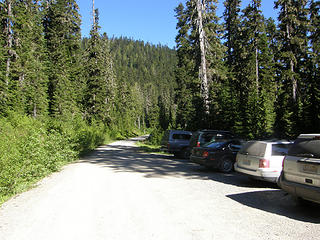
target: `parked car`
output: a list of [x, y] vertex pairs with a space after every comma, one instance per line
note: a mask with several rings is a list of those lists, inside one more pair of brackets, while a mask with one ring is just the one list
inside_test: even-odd
[[217, 169], [224, 173], [228, 173], [232, 171], [236, 156], [237, 152], [241, 149], [241, 142], [238, 140], [229, 140], [224, 142], [211, 142], [206, 144], [201, 147], [197, 147], [193, 148], [190, 158], [191, 161], [207, 167]]
[[306, 200], [318, 203], [320, 204], [320, 134], [301, 134], [296, 140], [293, 145], [289, 150], [288, 154], [285, 158], [283, 164], [283, 170], [279, 179], [278, 184], [283, 190], [289, 193], [295, 197], [298, 202], [305, 202], [302, 200]]
[[212, 142], [223, 142], [223, 141], [235, 139], [235, 135], [232, 133], [228, 131], [220, 130], [199, 130], [201, 131], [194, 132], [190, 140], [189, 149], [188, 147], [189, 154], [190, 154], [193, 148], [196, 147], [200, 147], [207, 143]]
[[181, 157], [186, 158], [188, 157], [187, 153], [187, 149], [189, 146], [189, 142], [192, 135], [192, 132], [188, 131], [178, 130], [167, 130], [164, 135], [161, 142], [161, 148], [162, 150], [172, 154], [177, 157]]
[[246, 175], [252, 178], [276, 183], [281, 173], [282, 169], [282, 164], [284, 157], [288, 152], [288, 150], [293, 143], [286, 141], [248, 141], [238, 153], [236, 157], [236, 162], [234, 167], [236, 171]]

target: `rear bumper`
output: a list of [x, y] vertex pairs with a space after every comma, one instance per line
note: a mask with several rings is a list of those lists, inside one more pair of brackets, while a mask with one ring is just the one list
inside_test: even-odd
[[237, 172], [244, 174], [253, 178], [270, 182], [274, 182], [275, 183], [277, 182], [280, 175], [280, 171], [274, 169], [260, 168], [259, 168], [256, 170], [249, 169], [238, 166], [237, 163], [235, 163], [234, 168]]
[[278, 183], [279, 187], [280, 187], [285, 191], [293, 195], [293, 196], [300, 197], [307, 200], [320, 204], [320, 187], [310, 186], [309, 185], [292, 182], [285, 179], [284, 176], [283, 172], [282, 172], [279, 178]]
[[161, 147], [160, 150], [164, 152], [167, 152], [172, 154], [181, 152], [181, 149], [179, 148], [169, 148], [169, 149], [166, 147]]
[[219, 161], [215, 160], [210, 160], [206, 158], [193, 156], [191, 154], [190, 159], [190, 161], [194, 163], [195, 163], [205, 166], [214, 168], [218, 168]]

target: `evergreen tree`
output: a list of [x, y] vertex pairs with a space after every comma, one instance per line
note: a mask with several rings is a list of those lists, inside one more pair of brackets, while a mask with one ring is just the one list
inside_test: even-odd
[[225, 124], [221, 129], [231, 129], [236, 132], [241, 124], [240, 107], [240, 99], [242, 99], [241, 81], [236, 76], [237, 73], [241, 73], [241, 67], [239, 63], [241, 63], [241, 44], [240, 40], [242, 39], [240, 28], [242, 19], [240, 13], [240, 8], [241, 0], [227, 0], [224, 2], [225, 10], [223, 15], [225, 21], [224, 32], [224, 36], [226, 49], [226, 53], [225, 60], [227, 71], [227, 77], [223, 84], [223, 88], [221, 90], [221, 98], [224, 103], [226, 107], [224, 108], [220, 118], [226, 119], [223, 121]]
[[237, 78], [241, 81], [240, 86], [242, 95], [239, 108], [242, 116], [240, 128], [243, 135], [249, 138], [257, 138], [272, 133], [274, 120], [272, 116], [274, 116], [273, 111], [275, 96], [273, 58], [272, 54], [269, 50], [269, 44], [266, 32], [265, 20], [260, 9], [261, 5], [261, 0], [253, 0], [243, 11], [243, 22], [241, 43], [242, 49], [240, 62], [242, 71], [237, 74]]
[[306, 6], [308, 1], [304, 0], [294, 0], [290, 1], [284, 0], [279, 0], [275, 2], [275, 8], [280, 9], [279, 20], [279, 27], [280, 37], [279, 41], [281, 42], [280, 55], [281, 67], [279, 77], [279, 84], [281, 84], [280, 96], [279, 96], [277, 104], [277, 113], [276, 130], [279, 135], [294, 137], [296, 132], [302, 132], [304, 123], [302, 109], [302, 100], [304, 93], [304, 86], [306, 82], [306, 76], [307, 62], [306, 64], [308, 43], [307, 35], [308, 23], [307, 15], [308, 15]]
[[14, 55], [12, 48], [13, 39], [12, 34], [13, 17], [12, 8], [12, 0], [7, 0], [0, 3], [1, 9], [0, 7], [1, 13], [0, 19], [1, 21], [1, 40], [0, 38], [1, 44], [0, 53], [1, 59], [0, 57], [1, 64], [0, 68], [1, 72], [0, 90], [0, 101], [1, 107], [0, 109], [1, 113], [5, 113], [9, 107], [9, 103], [8, 101], [10, 97], [9, 91], [10, 75], [10, 67], [11, 61]]
[[80, 24], [81, 22], [79, 12], [79, 8], [75, 0], [55, 0], [53, 1], [44, 1], [45, 11], [44, 24], [47, 47], [49, 54], [48, 77], [49, 75], [49, 110], [52, 115], [59, 116], [72, 116], [78, 112], [79, 112], [78, 104], [80, 96], [78, 94], [79, 86], [82, 86], [80, 54], [81, 54], [81, 44]]
[[15, 17], [15, 22], [12, 27], [13, 35], [13, 44], [12, 48], [16, 56], [11, 63], [11, 82], [10, 86], [11, 94], [11, 98], [10, 102], [13, 110], [22, 112], [35, 117], [46, 114], [48, 106], [47, 105], [47, 79], [45, 65], [46, 60], [44, 39], [43, 34], [43, 29], [41, 19], [41, 15], [38, 3], [35, 3], [31, 0], [25, 0], [23, 1], [16, 1], [13, 7], [13, 14]]
[[108, 42], [106, 36], [101, 37], [99, 33], [99, 15], [98, 10], [95, 10], [95, 18], [94, 23], [90, 32], [90, 38], [88, 41], [85, 55], [86, 91], [84, 99], [85, 117], [90, 121], [97, 120], [110, 125], [112, 117], [111, 115], [114, 102], [115, 78], [113, 73], [111, 57], [110, 58]]
[[309, 54], [309, 61], [308, 81], [306, 85], [306, 94], [304, 100], [304, 105], [305, 127], [304, 132], [320, 132], [320, 80], [319, 82], [320, 75], [320, 71], [319, 67], [320, 61], [320, 8], [320, 2], [312, 0], [310, 3], [310, 26], [309, 33], [310, 31], [309, 39], [311, 44]]
[[176, 74], [177, 88], [175, 89], [176, 95], [177, 113], [176, 122], [177, 120], [177, 125], [183, 128], [190, 128], [190, 124], [192, 129], [197, 127], [192, 125], [192, 120], [195, 120], [196, 116], [196, 110], [194, 104], [194, 99], [199, 99], [199, 97], [197, 89], [199, 89], [199, 82], [197, 76], [195, 60], [192, 58], [193, 50], [190, 41], [190, 26], [188, 13], [182, 3], [175, 10], [178, 21], [177, 26], [178, 31], [178, 35], [176, 36], [177, 50], [178, 66], [177, 64]]

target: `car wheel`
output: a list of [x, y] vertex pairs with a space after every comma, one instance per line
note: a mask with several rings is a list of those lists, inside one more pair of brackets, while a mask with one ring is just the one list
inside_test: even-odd
[[234, 164], [232, 160], [229, 158], [223, 158], [221, 161], [220, 165], [219, 170], [224, 173], [230, 173], [233, 169], [233, 164]]

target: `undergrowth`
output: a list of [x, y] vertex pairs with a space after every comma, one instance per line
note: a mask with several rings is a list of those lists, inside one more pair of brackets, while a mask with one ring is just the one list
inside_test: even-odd
[[84, 155], [98, 146], [110, 142], [115, 139], [122, 139], [133, 136], [139, 132], [130, 133], [126, 131], [121, 132], [116, 129], [111, 130], [102, 124], [96, 123], [88, 124], [80, 118], [59, 120], [50, 118], [39, 120], [14, 113], [10, 113], [5, 117], [0, 118], [0, 205], [10, 197], [31, 187], [35, 182], [51, 173], [59, 170], [64, 165], [77, 159], [80, 155]]

